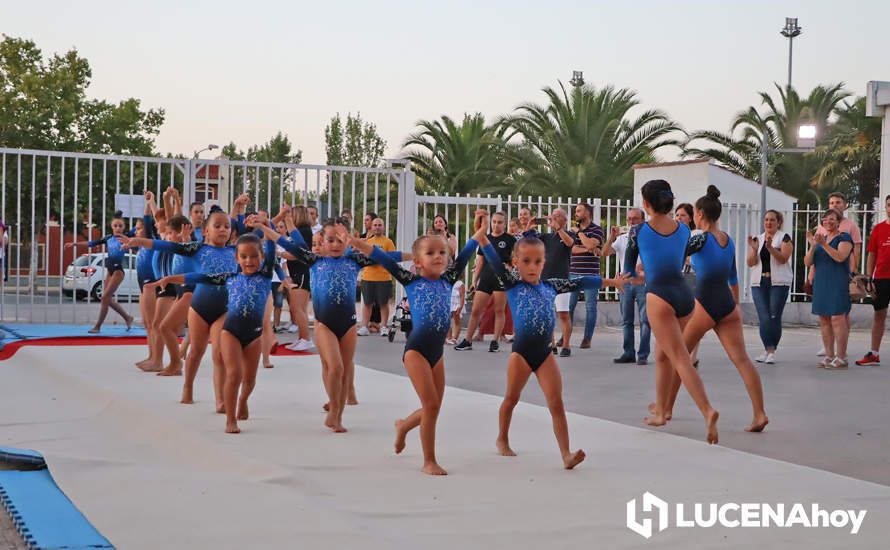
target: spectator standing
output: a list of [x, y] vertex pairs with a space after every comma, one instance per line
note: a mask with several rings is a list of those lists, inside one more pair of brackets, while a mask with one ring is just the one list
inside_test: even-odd
[[[380, 309], [382, 319], [389, 319], [390, 301], [392, 294], [392, 278], [389, 272], [382, 266], [377, 265], [367, 267], [362, 270], [363, 324], [357, 331], [358, 336], [365, 336], [370, 333], [369, 328], [372, 306], [377, 305]], [[375, 218], [372, 222], [370, 231], [371, 235], [366, 239], [369, 244], [377, 246], [386, 252], [396, 251], [395, 243], [386, 236], [383, 219]], [[381, 336], [388, 336], [388, 329], [385, 324], [381, 324], [379, 332]]]
[[776, 210], [768, 210], [763, 218], [764, 232], [756, 237], [748, 237], [747, 265], [750, 267], [752, 295], [759, 321], [759, 334], [765, 351], [754, 360], [758, 362], [771, 364], [775, 362], [775, 355], [782, 333], [782, 316], [793, 279], [793, 270], [789, 261], [793, 252], [792, 238], [782, 230], [784, 216]]
[[[627, 283], [619, 297], [622, 317], [623, 337], [623, 352], [620, 357], [613, 359], [613, 363], [620, 364], [636, 363], [642, 366], [647, 364], [650, 351], [651, 330], [646, 313], [646, 294], [645, 281], [642, 263], [638, 260], [632, 282]], [[622, 268], [628, 241], [628, 231], [615, 226], [610, 229], [610, 236], [603, 248], [603, 257], [615, 254], [619, 272]], [[642, 210], [638, 208], [630, 208], [627, 213], [627, 226], [631, 227], [644, 223], [644, 215]], [[640, 320], [640, 344], [638, 350], [635, 350], [635, 337], [634, 332], [635, 308]]]
[[819, 316], [822, 339], [827, 353], [818, 366], [828, 369], [848, 369], [847, 354], [847, 344], [849, 333], [847, 316], [851, 308], [849, 292], [849, 260], [853, 247], [853, 241], [850, 235], [839, 230], [842, 217], [839, 211], [830, 209], [823, 214], [822, 225], [825, 234], [806, 232], [807, 240], [810, 245], [805, 260], [805, 265], [814, 267], [812, 314]]
[[322, 226], [319, 220], [319, 215], [317, 207], [313, 206], [307, 207], [308, 213], [310, 220], [310, 226], [312, 234], [314, 235], [322, 230]]
[[888, 309], [890, 302], [890, 194], [885, 199], [885, 220], [875, 225], [869, 237], [867, 249], [867, 257], [866, 276], [870, 278], [869, 290], [873, 300], [874, 316], [871, 332], [871, 347], [862, 359], [855, 361], [857, 365], [864, 366], [880, 364], [879, 350], [885, 328]]
[[[575, 209], [575, 218], [578, 223], [575, 240], [570, 261], [570, 279], [575, 279], [590, 275], [600, 276], [600, 257], [602, 253], [602, 244], [605, 240], [602, 228], [593, 222], [593, 207], [587, 203], [579, 203]], [[584, 290], [586, 315], [583, 337], [579, 347], [584, 350], [590, 348], [590, 341], [596, 326], [597, 316], [598, 289]], [[582, 290], [577, 290], [571, 293], [570, 304], [570, 318], [574, 321], [574, 313]], [[584, 242], [580, 241], [582, 235], [588, 239]]]

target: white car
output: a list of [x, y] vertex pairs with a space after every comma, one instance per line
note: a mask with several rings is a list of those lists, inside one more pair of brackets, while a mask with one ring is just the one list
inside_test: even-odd
[[[76, 295], [77, 298], [85, 298], [89, 294], [94, 300], [101, 300], [106, 273], [105, 262], [107, 253], [83, 254], [75, 259], [66, 269], [62, 283], [62, 293], [69, 297]], [[136, 256], [132, 254], [126, 254], [123, 262], [124, 270], [124, 278], [115, 294], [115, 298], [139, 298], [140, 292], [136, 270]]]

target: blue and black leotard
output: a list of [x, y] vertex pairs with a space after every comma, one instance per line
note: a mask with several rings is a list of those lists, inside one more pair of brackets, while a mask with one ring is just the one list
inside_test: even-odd
[[[155, 251], [167, 252], [190, 257], [194, 263], [194, 271], [202, 274], [237, 273], [237, 265], [234, 246], [217, 247], [200, 242], [177, 243], [160, 240], [153, 240]], [[197, 283], [192, 298], [191, 307], [209, 326], [226, 312], [227, 299], [225, 289], [218, 285], [203, 283]]]
[[689, 315], [694, 310], [694, 300], [691, 289], [683, 282], [682, 273], [686, 255], [686, 248], [691, 232], [687, 225], [678, 223], [676, 229], [670, 235], [663, 235], [654, 230], [647, 222], [630, 227], [623, 271], [631, 276], [635, 276], [635, 267], [640, 256], [645, 267], [646, 292], [654, 294], [672, 306], [676, 317], [680, 318]]
[[290, 240], [282, 236], [278, 240], [278, 244], [303, 264], [309, 266], [311, 274], [311, 294], [316, 320], [322, 323], [340, 339], [356, 324], [355, 295], [358, 274], [362, 268], [376, 264], [370, 258], [350, 250], [341, 257], [328, 257], [318, 255], [304, 248], [305, 242], [298, 229], [290, 233]]
[[[136, 270], [138, 283], [141, 291], [145, 284], [155, 280], [152, 265], [152, 261], [154, 254], [154, 249], [144, 248], [140, 248], [137, 253], [136, 258]], [[147, 215], [143, 217], [146, 238], [158, 238], [153, 216]]]
[[589, 275], [570, 280], [559, 278], [545, 279], [534, 285], [524, 281], [512, 273], [507, 271], [493, 246], [489, 245], [482, 248], [487, 264], [492, 266], [497, 277], [506, 290], [509, 305], [514, 321], [514, 330], [515, 334], [511, 351], [518, 354], [526, 361], [533, 372], [537, 370], [551, 354], [551, 342], [555, 323], [554, 302], [556, 295], [577, 290], [595, 290], [601, 288], [603, 279], [599, 276]]
[[691, 237], [688, 243], [686, 253], [689, 257], [696, 275], [695, 297], [705, 310], [716, 323], [734, 311], [737, 305], [729, 287], [738, 284], [734, 241], [727, 235], [727, 246], [721, 246], [713, 234], [705, 232]]
[[[152, 259], [152, 265], [154, 280], [159, 280], [162, 278], [175, 274], [173, 267], [175, 260], [178, 256], [169, 251], [155, 250]], [[158, 287], [156, 293], [158, 298], [170, 297], [175, 298], [177, 294], [177, 289], [178, 285], [171, 283], [162, 288]]]
[[411, 310], [412, 327], [404, 351], [414, 350], [421, 354], [428, 362], [431, 368], [436, 366], [443, 354], [444, 344], [451, 321], [451, 294], [453, 285], [462, 275], [467, 263], [474, 254], [478, 245], [475, 240], [470, 239], [451, 266], [445, 271], [439, 279], [428, 279], [403, 268], [392, 257], [375, 245], [371, 258], [389, 271], [406, 290]]
[[266, 306], [271, 290], [271, 281], [276, 262], [275, 242], [265, 240], [263, 264], [257, 272], [249, 275], [239, 272], [232, 272], [212, 274], [190, 273], [185, 276], [185, 284], [194, 284], [199, 289], [204, 285], [213, 285], [223, 289], [227, 296], [226, 318], [222, 327], [238, 339], [243, 349], [262, 335]]
[[105, 244], [107, 256], [105, 260], [105, 267], [109, 276], [116, 271], [123, 271], [123, 262], [126, 251], [118, 237], [114, 235], [110, 235], [100, 238], [102, 239], [88, 241], [88, 247], [92, 248]]

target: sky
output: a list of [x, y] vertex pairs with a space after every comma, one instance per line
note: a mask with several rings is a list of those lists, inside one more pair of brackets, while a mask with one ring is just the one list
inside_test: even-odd
[[[396, 156], [418, 120], [480, 112], [491, 118], [507, 113], [523, 102], [543, 102], [542, 88], [570, 80], [573, 70], [582, 70], [589, 85], [636, 89], [643, 108], [661, 109], [688, 130], [727, 130], [734, 114], [758, 101], [757, 92], [787, 80], [788, 41], [779, 34], [786, 16], [798, 17], [804, 33], [794, 41], [793, 86], [806, 93], [816, 84], [843, 82], [854, 94], [863, 95], [867, 80], [890, 80], [890, 1], [671, 0], [601, 1], [463, 1], [272, 1], [38, 2], [0, 0], [0, 33], [34, 40], [45, 54], [76, 49], [93, 67], [89, 96], [115, 101], [129, 97], [141, 98], [144, 107], [162, 107], [167, 118], [156, 141], [158, 151], [190, 155], [208, 144], [236, 143], [241, 149], [267, 140], [280, 129], [303, 151], [303, 162], [324, 164], [324, 127], [335, 113], [360, 112], [364, 119], [375, 123], [388, 145], [386, 155]], [[660, 157], [672, 161], [677, 152], [665, 151]]]

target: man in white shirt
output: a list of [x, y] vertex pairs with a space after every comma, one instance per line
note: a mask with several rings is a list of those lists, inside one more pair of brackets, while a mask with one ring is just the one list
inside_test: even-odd
[[[626, 364], [635, 362], [639, 365], [647, 365], [650, 349], [651, 330], [646, 313], [646, 293], [642, 265], [638, 260], [636, 267], [636, 284], [627, 283], [620, 295], [620, 306], [622, 314], [623, 336], [623, 354], [612, 361], [617, 364]], [[613, 226], [610, 230], [609, 237], [604, 245], [602, 253], [603, 257], [615, 254], [619, 271], [623, 270], [624, 257], [627, 247], [628, 235], [626, 231], [622, 233], [619, 227]], [[627, 226], [631, 226], [643, 223], [644, 219], [643, 211], [638, 208], [630, 208], [627, 213]], [[640, 345], [637, 351], [634, 346], [634, 304], [639, 313], [640, 321]]]

